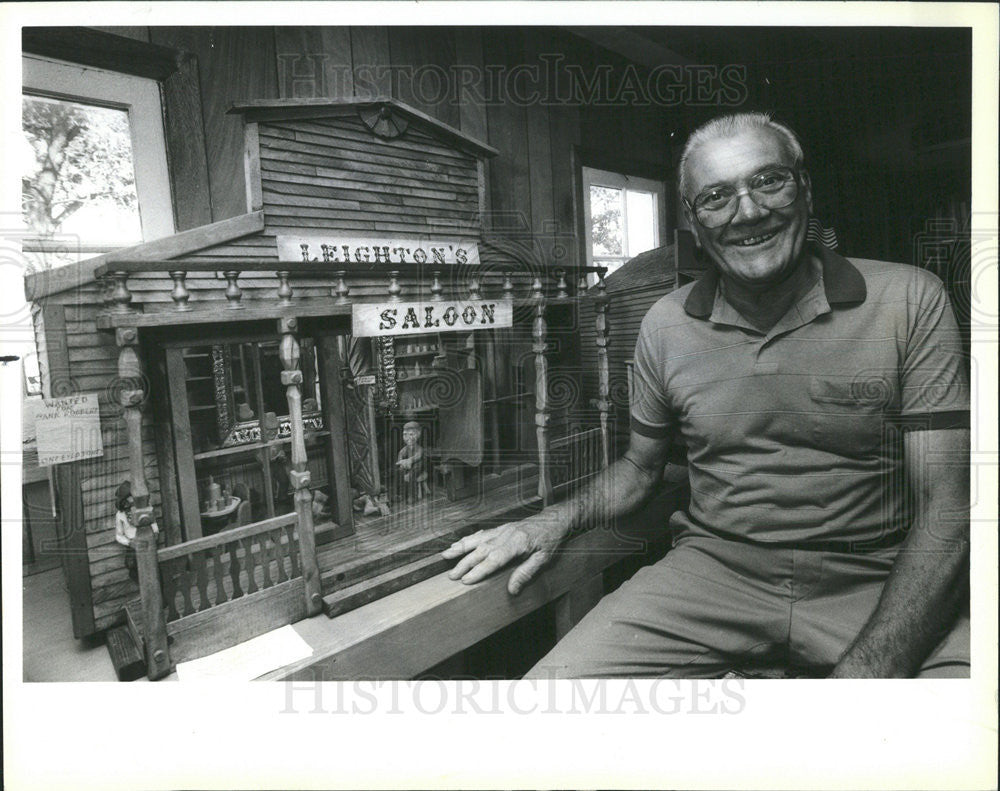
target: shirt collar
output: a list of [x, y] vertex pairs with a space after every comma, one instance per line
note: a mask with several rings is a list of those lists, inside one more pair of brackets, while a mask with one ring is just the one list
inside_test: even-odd
[[[863, 276], [849, 260], [822, 245], [808, 243], [807, 250], [820, 260], [822, 267], [822, 278], [827, 302], [831, 305], [840, 304], [861, 303], [866, 299], [867, 291]], [[697, 318], [706, 319], [712, 314], [718, 290], [718, 275], [715, 268], [711, 266], [693, 286], [684, 304], [685, 311], [690, 315]]]

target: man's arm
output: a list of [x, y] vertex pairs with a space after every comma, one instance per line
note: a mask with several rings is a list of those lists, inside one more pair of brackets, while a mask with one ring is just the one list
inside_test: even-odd
[[456, 542], [442, 554], [447, 559], [462, 558], [448, 576], [467, 584], [475, 583], [520, 557], [527, 557], [513, 572], [508, 582], [508, 591], [516, 595], [552, 557], [559, 544], [572, 532], [590, 523], [598, 516], [615, 518], [636, 510], [655, 492], [661, 479], [669, 445], [668, 440], [648, 438], [633, 432], [630, 438], [630, 447], [624, 456], [599, 474], [578, 496], [548, 507], [540, 513], [519, 522], [509, 523], [490, 530], [480, 531]]
[[896, 560], [874, 613], [834, 669], [830, 677], [857, 678], [914, 677], [929, 653], [954, 623], [963, 574], [968, 567], [969, 551], [968, 497], [969, 485], [969, 431], [964, 429], [907, 432], [904, 442], [905, 473], [916, 502], [913, 524]]

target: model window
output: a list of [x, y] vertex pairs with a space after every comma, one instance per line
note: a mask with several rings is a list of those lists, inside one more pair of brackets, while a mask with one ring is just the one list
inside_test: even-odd
[[[175, 436], [183, 511], [192, 521], [197, 513], [204, 534], [294, 511], [289, 473], [291, 457], [291, 420], [285, 387], [281, 383], [281, 365], [278, 340], [261, 341], [184, 346], [167, 349], [171, 406], [180, 427]], [[310, 338], [301, 341], [302, 411], [311, 480], [318, 511], [329, 496], [328, 433], [325, 426], [315, 344]]]

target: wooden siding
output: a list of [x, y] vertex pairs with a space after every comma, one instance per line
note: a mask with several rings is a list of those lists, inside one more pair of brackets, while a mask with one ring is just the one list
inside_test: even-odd
[[410, 234], [442, 234], [477, 237], [479, 232], [477, 160], [411, 124], [402, 136], [388, 141], [375, 137], [364, 126], [357, 114], [310, 121], [263, 122], [259, 123], [260, 159], [263, 201], [268, 231], [287, 234], [312, 229]]

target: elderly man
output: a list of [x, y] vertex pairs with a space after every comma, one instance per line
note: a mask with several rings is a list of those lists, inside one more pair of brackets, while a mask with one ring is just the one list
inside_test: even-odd
[[643, 320], [636, 348], [630, 448], [596, 483], [589, 496], [552, 506], [532, 518], [464, 538], [444, 554], [459, 559], [450, 576], [472, 584], [515, 559], [524, 558], [508, 580], [509, 591], [516, 594], [553, 555], [561, 541], [604, 507], [621, 516], [639, 507], [658, 487], [672, 434], [680, 433], [688, 448], [691, 506], [671, 518], [677, 534], [672, 550], [601, 601], [530, 673], [535, 677], [671, 676], [708, 678], [756, 661], [784, 661], [808, 674], [838, 677], [968, 676], [968, 619], [961, 608], [968, 564], [968, 389], [957, 328], [939, 279], [911, 266], [845, 258], [805, 242], [813, 198], [800, 144], [792, 131], [763, 114], [745, 113], [717, 118], [692, 133], [679, 164], [679, 187], [686, 216], [713, 268], [703, 279], [659, 299]]

